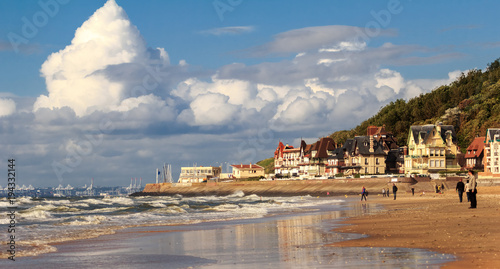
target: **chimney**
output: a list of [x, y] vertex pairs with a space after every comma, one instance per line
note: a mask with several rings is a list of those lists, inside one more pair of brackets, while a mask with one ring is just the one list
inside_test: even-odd
[[370, 137], [369, 152], [372, 153], [374, 152], [374, 145], [373, 141], [374, 143], [373, 139], [374, 141], [373, 135], [368, 136]]

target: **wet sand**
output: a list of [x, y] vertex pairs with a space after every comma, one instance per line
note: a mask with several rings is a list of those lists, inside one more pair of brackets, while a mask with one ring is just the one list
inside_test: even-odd
[[459, 199], [454, 190], [447, 191], [443, 194], [427, 193], [423, 195], [416, 193], [414, 197], [409, 193], [398, 192], [397, 200], [376, 195], [369, 195], [367, 204], [382, 204], [386, 210], [376, 214], [347, 219], [342, 223], [349, 224], [336, 230], [341, 232], [365, 234], [369, 236], [361, 239], [339, 242], [331, 245], [338, 247], [403, 247], [427, 249], [443, 253], [448, 253], [457, 256], [459, 260], [445, 264], [442, 268], [500, 268], [500, 187], [478, 187], [477, 199], [478, 203], [477, 209], [470, 209], [465, 194], [463, 203], [459, 203]]
[[[24, 257], [15, 262], [19, 268], [205, 268], [259, 268], [371, 268], [375, 267], [394, 268], [417, 268], [421, 267], [436, 268], [455, 257], [438, 252], [432, 252], [422, 249], [375, 247], [329, 247], [328, 244], [361, 237], [363, 235], [348, 233], [336, 233], [331, 230], [339, 225], [340, 220], [357, 216], [374, 214], [382, 209], [377, 203], [359, 203], [354, 200], [317, 207], [314, 211], [302, 212], [292, 212], [264, 218], [205, 223], [177, 226], [139, 227], [120, 230], [113, 234], [91, 239], [74, 241], [56, 245], [58, 251], [34, 257]], [[0, 262], [0, 267], [5, 264]]]

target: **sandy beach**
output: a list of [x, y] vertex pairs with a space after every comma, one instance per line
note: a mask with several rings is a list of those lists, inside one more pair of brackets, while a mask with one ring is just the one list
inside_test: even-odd
[[[445, 194], [417, 191], [413, 197], [402, 185], [396, 200], [391, 197], [383, 197], [371, 188], [367, 201], [360, 202], [358, 194], [350, 195], [308, 198], [326, 201], [309, 210], [294, 210], [286, 213], [257, 218], [209, 222], [187, 225], [171, 225], [145, 226], [118, 230], [113, 234], [100, 236], [96, 238], [70, 241], [52, 244], [58, 251], [33, 257], [20, 257], [14, 264], [23, 268], [45, 268], [49, 267], [70, 268], [104, 267], [137, 268], [335, 268], [371, 268], [375, 267], [394, 268], [419, 268], [423, 266], [430, 268], [500, 268], [500, 258], [497, 244], [500, 240], [499, 187], [478, 187], [478, 209], [470, 209], [465, 197], [463, 203], [459, 203], [458, 197], [449, 183]], [[7, 260], [2, 260], [0, 266], [10, 265]]]
[[407, 192], [398, 192], [397, 200], [379, 195], [370, 195], [366, 204], [381, 204], [387, 209], [380, 213], [347, 219], [343, 222], [350, 225], [341, 227], [336, 231], [365, 234], [369, 237], [335, 243], [330, 246], [345, 247], [403, 247], [429, 249], [437, 252], [454, 254], [459, 260], [445, 264], [444, 268], [500, 268], [500, 249], [498, 245], [500, 241], [500, 187], [478, 187], [478, 207], [470, 210], [465, 195], [463, 203], [459, 203], [459, 199], [454, 190], [447, 190], [444, 194], [428, 193], [417, 193], [413, 196]]

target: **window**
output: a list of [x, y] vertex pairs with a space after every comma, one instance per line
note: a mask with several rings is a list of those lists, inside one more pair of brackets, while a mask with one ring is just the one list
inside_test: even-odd
[[430, 163], [430, 167], [434, 167], [434, 160], [431, 160]]
[[[376, 158], [376, 163], [378, 166], [379, 162], [379, 158]], [[377, 167], [377, 169], [378, 169], [378, 168]]]
[[368, 158], [365, 158], [365, 165], [368, 165]]

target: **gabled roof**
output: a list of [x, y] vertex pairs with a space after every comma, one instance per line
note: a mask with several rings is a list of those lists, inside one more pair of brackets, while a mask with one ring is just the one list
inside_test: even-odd
[[336, 149], [335, 143], [333, 139], [329, 137], [322, 137], [320, 140], [313, 144], [312, 148], [313, 152], [315, 149], [316, 153], [315, 156], [312, 157], [316, 158], [328, 158], [328, 151], [332, 151]]
[[[422, 139], [424, 144], [428, 144], [428, 139], [432, 137], [432, 131], [436, 130], [436, 125], [420, 125], [416, 126], [412, 126], [410, 127], [410, 131], [413, 136], [416, 145], [420, 143], [420, 139]], [[458, 142], [454, 128], [452, 125], [440, 125], [441, 130], [440, 135], [443, 141], [446, 141], [447, 133], [451, 133], [452, 141], [455, 145]]]
[[277, 149], [276, 149], [274, 154], [275, 158], [279, 157], [283, 157], [283, 151], [285, 147], [283, 143], [280, 141], [278, 145]]
[[344, 147], [345, 151], [349, 153], [347, 154], [353, 154], [355, 152], [355, 148], [356, 142], [353, 138], [350, 138], [346, 140], [343, 147]]
[[383, 150], [383, 145], [374, 139], [373, 140], [373, 151], [370, 151], [370, 146], [371, 148], [370, 141], [370, 137], [368, 136], [358, 136], [354, 138], [356, 141], [356, 146], [358, 149], [358, 153], [362, 155], [369, 155], [373, 154], [374, 155], [385, 155], [384, 148]]
[[487, 137], [486, 137], [487, 139], [486, 143], [490, 143], [491, 142], [495, 139], [495, 135], [499, 135], [500, 138], [500, 129], [496, 128], [491, 128], [493, 129], [488, 129], [487, 132]]
[[345, 149], [342, 147], [337, 147], [333, 152], [328, 158], [329, 159], [337, 159], [342, 160], [344, 159], [344, 155]]
[[484, 145], [485, 137], [476, 137], [472, 142], [467, 149], [465, 156], [465, 158], [475, 158], [479, 157], [484, 150]]

